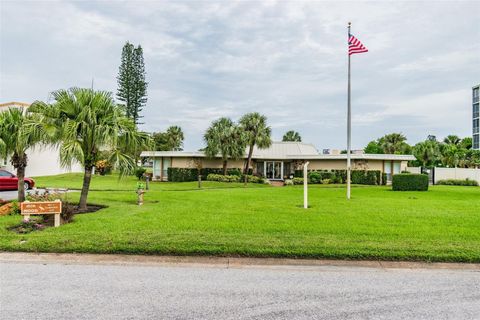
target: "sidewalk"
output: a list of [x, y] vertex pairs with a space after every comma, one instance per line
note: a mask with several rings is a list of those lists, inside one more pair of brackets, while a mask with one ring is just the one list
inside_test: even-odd
[[64, 253], [34, 253], [12, 252], [0, 252], [0, 263], [18, 262], [39, 263], [84, 264], [117, 265], [142, 265], [149, 266], [162, 265], [189, 266], [196, 265], [204, 267], [236, 268], [255, 267], [353, 267], [389, 269], [440, 269], [469, 270], [480, 271], [480, 264], [468, 263], [436, 263], [414, 262], [388, 261], [366, 261], [332, 260], [296, 259], [264, 258], [226, 257], [190, 256], [157, 256], [135, 255], [109, 254], [86, 254]]

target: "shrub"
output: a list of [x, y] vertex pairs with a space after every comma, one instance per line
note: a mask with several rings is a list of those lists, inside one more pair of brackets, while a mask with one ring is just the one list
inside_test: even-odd
[[473, 180], [471, 180], [467, 178], [468, 179], [463, 180], [457, 179], [453, 179], [441, 180], [435, 183], [438, 185], [447, 185], [466, 186], [479, 186], [479, 184], [477, 181]]
[[112, 165], [106, 160], [100, 160], [95, 163], [95, 172], [102, 176], [108, 174], [110, 174], [112, 169]]
[[322, 177], [321, 173], [317, 171], [313, 171], [308, 173], [308, 177], [309, 183], [316, 184], [317, 184], [321, 183]]
[[228, 175], [214, 174], [210, 174], [207, 176], [207, 180], [209, 181], [228, 182], [240, 182], [240, 176], [234, 175]]
[[[168, 173], [168, 181], [172, 182], [176, 182], [197, 181], [198, 179], [199, 169], [195, 168], [179, 168], [171, 167], [167, 169]], [[223, 175], [223, 168], [200, 168], [200, 174], [203, 180], [208, 180], [208, 175], [213, 174]], [[227, 175], [233, 175], [241, 177], [242, 173], [241, 169], [237, 168], [231, 168], [227, 170]]]
[[393, 175], [392, 184], [392, 191], [427, 191], [429, 182], [428, 175], [420, 174], [397, 174]]
[[381, 182], [382, 185], [386, 185], [387, 183], [387, 175], [386, 173], [382, 173], [382, 177]]
[[295, 177], [292, 180], [294, 185], [300, 185], [304, 183], [304, 179], [303, 178]]
[[321, 182], [323, 184], [330, 184], [331, 183], [331, 179], [322, 179]]
[[[261, 177], [253, 175], [247, 175], [246, 174], [247, 182], [254, 183], [258, 183], [262, 184], [265, 183], [265, 179]], [[241, 180], [244, 181], [245, 176], [243, 176], [242, 175]]]
[[135, 171], [135, 176], [139, 179], [137, 180], [141, 180], [146, 172], [146, 169], [142, 167], [137, 167]]
[[285, 185], [288, 186], [294, 185], [294, 183], [292, 179], [286, 179], [285, 181]]

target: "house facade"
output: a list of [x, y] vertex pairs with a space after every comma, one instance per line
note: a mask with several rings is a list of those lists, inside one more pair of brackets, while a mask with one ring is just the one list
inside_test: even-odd
[[[253, 173], [260, 175], [270, 180], [284, 180], [291, 177], [296, 170], [301, 170], [305, 162], [309, 161], [308, 170], [346, 170], [347, 154], [320, 154], [316, 148], [311, 144], [296, 142], [274, 142], [269, 149], [254, 149], [252, 160]], [[202, 152], [166, 151], [146, 151], [141, 153], [141, 157], [150, 159], [153, 163], [153, 176], [155, 180], [168, 181], [168, 168], [222, 168], [222, 161], [220, 157], [209, 158]], [[411, 155], [373, 154], [361, 154], [357, 153], [351, 155], [353, 170], [377, 170], [387, 174], [387, 180], [391, 180], [392, 175], [406, 170], [408, 161], [412, 161], [416, 158]], [[227, 168], [243, 168], [247, 157], [246, 153], [242, 159], [227, 161]]]

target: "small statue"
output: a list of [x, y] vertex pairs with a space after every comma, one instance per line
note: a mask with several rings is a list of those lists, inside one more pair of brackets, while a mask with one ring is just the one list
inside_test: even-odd
[[142, 183], [137, 183], [137, 191], [136, 189], [137, 197], [137, 204], [139, 205], [143, 205], [144, 201], [144, 195], [145, 191], [144, 188], [144, 184]]

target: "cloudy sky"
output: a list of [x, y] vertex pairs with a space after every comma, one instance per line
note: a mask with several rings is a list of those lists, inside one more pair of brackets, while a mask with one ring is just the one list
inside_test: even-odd
[[346, 88], [347, 84], [346, 23], [352, 21], [352, 31], [369, 49], [369, 53], [352, 56], [353, 147], [361, 148], [370, 140], [390, 132], [403, 132], [412, 144], [432, 133], [440, 137], [452, 133], [467, 137], [471, 134], [471, 86], [480, 83], [480, 2], [294, 2], [274, 1], [204, 2], [196, 1], [158, 2], [122, 1], [34, 2], [1, 0], [0, 33], [0, 102], [47, 100], [51, 91], [74, 86], [90, 87], [94, 78], [94, 88], [116, 92], [116, 80], [122, 47], [126, 41], [143, 45], [148, 79], [148, 103], [143, 113], [146, 131], [160, 131], [171, 125], [180, 125], [186, 133], [185, 150], [196, 150], [202, 146], [202, 134], [213, 119], [226, 116], [236, 120], [244, 113], [258, 111], [268, 116], [275, 140], [279, 140], [285, 131], [292, 129], [300, 132], [304, 141], [313, 143], [319, 148], [346, 148]]

